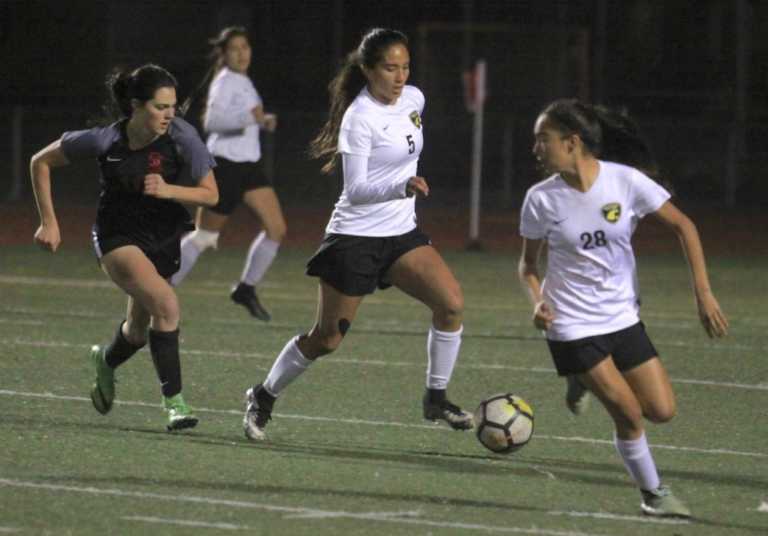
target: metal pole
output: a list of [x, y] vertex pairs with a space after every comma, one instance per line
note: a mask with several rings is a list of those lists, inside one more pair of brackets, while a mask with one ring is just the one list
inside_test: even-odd
[[483, 123], [486, 77], [486, 64], [485, 60], [478, 60], [476, 67], [476, 98], [473, 129], [473, 142], [470, 199], [470, 224], [468, 249], [480, 249], [479, 235], [482, 162]]
[[750, 21], [752, 14], [747, 0], [737, 0], [736, 5], [736, 15], [734, 19], [734, 32], [736, 36], [736, 63], [734, 104], [734, 115], [729, 134], [725, 180], [725, 202], [727, 207], [734, 207], [736, 203], [736, 191], [740, 181], [739, 172], [739, 163], [745, 152], [745, 139], [746, 121], [748, 110], [748, 72], [751, 37], [751, 30]]
[[7, 201], [17, 201], [21, 199], [23, 179], [22, 176], [23, 131], [22, 129], [23, 109], [19, 104], [13, 108], [11, 127], [12, 153], [12, 181], [11, 188], [7, 196]]
[[595, 12], [593, 30], [593, 43], [594, 47], [592, 75], [592, 95], [593, 101], [598, 103], [603, 101], [605, 97], [604, 92], [604, 76], [606, 41], [607, 13], [607, 4], [606, 0], [595, 0]]

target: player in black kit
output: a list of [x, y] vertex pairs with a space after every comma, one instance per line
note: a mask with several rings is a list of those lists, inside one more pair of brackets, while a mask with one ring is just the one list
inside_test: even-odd
[[181, 395], [181, 372], [179, 356], [179, 305], [175, 292], [167, 280], [179, 269], [180, 236], [193, 228], [190, 216], [181, 203], [213, 207], [218, 202], [218, 192], [212, 169], [216, 165], [195, 129], [182, 119], [175, 117], [177, 83], [172, 74], [157, 65], [147, 64], [133, 71], [115, 74], [108, 81], [113, 106], [119, 113], [119, 120], [107, 126], [67, 132], [31, 158], [31, 176], [41, 222], [34, 236], [36, 243], [54, 253], [62, 240], [51, 197], [50, 170], [79, 160], [96, 159], [100, 168], [101, 191], [96, 223], [92, 232], [93, 245], [102, 269], [128, 296], [127, 314], [108, 346], [92, 346], [90, 356], [97, 373], [90, 395], [98, 413], [105, 414], [111, 410], [115, 396], [114, 370], [132, 356], [149, 341], [152, 358], [162, 387], [163, 403], [168, 415], [168, 431], [194, 427], [198, 421]]

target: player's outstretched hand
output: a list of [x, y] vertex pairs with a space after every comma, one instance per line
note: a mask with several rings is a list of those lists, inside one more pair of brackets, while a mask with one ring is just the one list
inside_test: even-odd
[[712, 293], [709, 291], [701, 295], [697, 295], [696, 299], [700, 320], [705, 330], [710, 338], [727, 336], [729, 324], [727, 319], [721, 310], [718, 302]]
[[533, 322], [535, 327], [542, 330], [546, 330], [549, 329], [554, 319], [554, 314], [546, 302], [540, 301], [535, 306], [533, 314]]
[[149, 196], [162, 199], [167, 199], [171, 198], [170, 188], [161, 175], [154, 173], [145, 175], [143, 193]]
[[60, 231], [57, 224], [51, 225], [43, 225], [41, 224], [34, 235], [34, 241], [43, 249], [54, 253], [58, 248], [61, 242]]
[[406, 188], [406, 196], [411, 197], [417, 195], [424, 198], [428, 197], [429, 193], [429, 187], [426, 180], [422, 177], [418, 176], [412, 176], [408, 181]]

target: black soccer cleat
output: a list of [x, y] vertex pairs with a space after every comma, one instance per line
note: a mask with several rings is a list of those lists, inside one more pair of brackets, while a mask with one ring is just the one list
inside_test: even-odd
[[230, 296], [232, 301], [245, 307], [253, 317], [266, 322], [271, 321], [271, 315], [261, 304], [255, 291], [255, 287], [242, 282], [232, 289]]
[[445, 398], [445, 391], [437, 391], [428, 389], [425, 394], [423, 400], [423, 414], [425, 419], [431, 421], [444, 420], [449, 426], [455, 430], [471, 430], [474, 426], [473, 415], [465, 411]]

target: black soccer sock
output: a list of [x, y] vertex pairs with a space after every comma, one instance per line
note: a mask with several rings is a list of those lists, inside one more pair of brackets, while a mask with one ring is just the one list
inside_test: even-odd
[[161, 386], [163, 396], [167, 397], [171, 397], [181, 392], [182, 388], [181, 377], [181, 370], [179, 352], [179, 329], [170, 332], [156, 331], [150, 328], [149, 333], [149, 341], [152, 358]]
[[105, 362], [110, 368], [115, 369], [121, 365], [129, 359], [144, 346], [144, 344], [137, 346], [130, 343], [125, 337], [122, 332], [122, 327], [125, 321], [121, 321], [113, 338], [105, 350]]
[[446, 389], [437, 389], [427, 388], [427, 401], [432, 404], [443, 404], [446, 400]]

